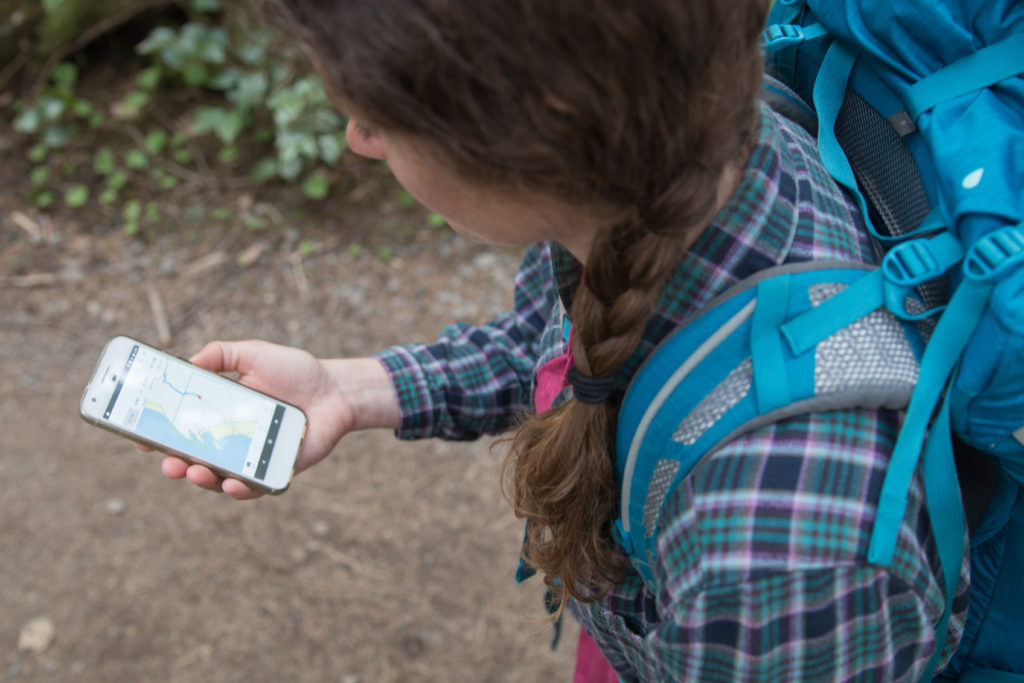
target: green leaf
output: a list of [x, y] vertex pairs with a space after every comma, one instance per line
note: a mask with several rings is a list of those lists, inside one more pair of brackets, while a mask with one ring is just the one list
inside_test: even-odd
[[359, 244], [354, 242], [349, 245], [347, 250], [350, 257], [354, 259], [359, 257], [362, 252], [362, 246]]
[[194, 160], [192, 152], [185, 148], [173, 150], [172, 157], [178, 164], [189, 164]]
[[285, 150], [279, 154], [278, 161], [278, 173], [283, 180], [292, 181], [296, 180], [301, 173], [303, 168], [303, 163], [300, 157], [293, 151]]
[[329, 165], [335, 165], [341, 157], [344, 147], [341, 142], [340, 136], [335, 134], [321, 134], [317, 139], [320, 152], [320, 158]]
[[145, 138], [144, 143], [145, 148], [151, 155], [160, 155], [167, 145], [169, 140], [168, 132], [159, 128], [148, 133]]
[[302, 183], [302, 190], [305, 195], [311, 199], [322, 200], [327, 196], [330, 188], [330, 181], [326, 173], [321, 170], [317, 170], [308, 176]]
[[180, 147], [188, 141], [190, 137], [189, 132], [185, 130], [178, 130], [170, 137], [170, 145], [172, 148], [176, 148]]
[[56, 193], [50, 190], [44, 190], [35, 195], [34, 203], [37, 208], [44, 209], [52, 205], [56, 200]]
[[66, 94], [71, 94], [78, 77], [78, 68], [75, 64], [68, 62], [60, 62], [53, 70], [50, 77], [51, 80], [59, 91]]
[[30, 161], [34, 163], [41, 163], [49, 156], [49, 149], [44, 143], [38, 143], [32, 146], [28, 151], [27, 155]]
[[92, 104], [88, 100], [77, 98], [72, 102], [71, 109], [72, 113], [77, 117], [86, 119], [92, 116], [95, 110]]
[[94, 171], [100, 175], [108, 175], [114, 171], [116, 164], [116, 159], [113, 150], [109, 147], [101, 147], [96, 153], [94, 157], [93, 164]]
[[61, 10], [61, 6], [65, 4], [68, 0], [42, 0], [42, 5], [45, 13], [51, 16]]
[[243, 218], [242, 222], [245, 227], [250, 230], [256, 231], [265, 229], [267, 226], [267, 222], [263, 217], [253, 214], [249, 214]]
[[272, 157], [265, 157], [256, 163], [253, 167], [251, 172], [251, 176], [254, 182], [263, 183], [268, 181], [277, 175], [278, 165], [276, 159]]
[[174, 42], [176, 38], [176, 32], [168, 26], [161, 26], [153, 29], [147, 37], [135, 47], [136, 52], [140, 54], [152, 54], [168, 46]]
[[181, 182], [178, 178], [170, 174], [164, 174], [157, 180], [161, 190], [170, 190], [176, 188]]
[[212, 210], [211, 214], [214, 219], [218, 221], [222, 221], [226, 220], [231, 217], [232, 211], [225, 207], [217, 207]]
[[104, 113], [101, 110], [95, 109], [88, 119], [88, 124], [90, 128], [94, 130], [99, 128], [105, 121], [106, 117]]
[[378, 251], [378, 257], [382, 262], [387, 263], [393, 258], [394, 254], [393, 249], [388, 246], [382, 246]]
[[137, 219], [133, 220], [126, 221], [122, 228], [124, 233], [129, 236], [133, 236], [139, 233], [140, 229], [139, 224]]
[[[233, 91], [237, 86], [243, 74], [239, 69], [232, 67], [229, 67], [216, 70], [206, 81], [205, 86], [216, 90], [227, 91]], [[231, 98], [231, 93], [229, 92], [227, 97]]]
[[40, 138], [42, 143], [51, 149], [56, 149], [65, 147], [74, 137], [76, 133], [76, 129], [72, 126], [51, 126], [44, 129]]
[[108, 187], [101, 192], [98, 197], [98, 202], [102, 205], [107, 206], [116, 202], [118, 195], [117, 190]]
[[33, 186], [40, 186], [46, 183], [51, 178], [51, 172], [49, 168], [45, 166], [35, 166], [30, 173], [30, 181]]
[[192, 125], [192, 129], [196, 135], [201, 135], [213, 131], [223, 143], [228, 145], [234, 142], [243, 129], [245, 121], [241, 114], [235, 111], [230, 111], [220, 107], [201, 107], [196, 112]]
[[56, 121], [63, 115], [67, 107], [64, 99], [53, 95], [44, 94], [39, 97], [36, 103], [36, 106], [45, 120], [50, 121]]
[[142, 214], [142, 205], [140, 201], [135, 199], [126, 202], [123, 209], [123, 216], [126, 222], [137, 222]]
[[28, 108], [16, 117], [13, 123], [13, 127], [19, 132], [26, 134], [33, 134], [39, 131], [42, 121], [42, 114], [35, 108]]
[[127, 173], [121, 170], [114, 170], [107, 178], [106, 187], [110, 189], [117, 191], [123, 188], [128, 183], [128, 177]]
[[240, 76], [227, 96], [240, 107], [247, 109], [251, 109], [262, 103], [266, 96], [268, 88], [268, 82], [267, 75], [261, 71]]
[[125, 164], [130, 168], [134, 170], [143, 170], [149, 167], [149, 160], [146, 154], [142, 150], [134, 149], [128, 151], [125, 155]]
[[145, 220], [150, 223], [157, 223], [162, 219], [163, 215], [162, 211], [157, 203], [153, 202], [148, 202], [145, 206]]
[[217, 13], [221, 11], [221, 6], [219, 0], [190, 0], [190, 6], [193, 11], [205, 13]]
[[224, 64], [227, 60], [227, 49], [229, 42], [228, 33], [222, 28], [209, 28], [205, 39], [201, 44], [199, 55], [201, 59], [211, 64]]
[[264, 42], [248, 42], [237, 48], [237, 54], [240, 60], [247, 65], [254, 66], [263, 61], [267, 55], [266, 46]]
[[231, 164], [237, 161], [239, 154], [238, 146], [230, 145], [222, 148], [218, 153], [217, 157], [220, 162], [224, 164]]
[[408, 209], [416, 205], [416, 199], [411, 193], [406, 190], [402, 190], [398, 197], [398, 204], [400, 208]]
[[302, 240], [298, 245], [297, 250], [300, 256], [305, 257], [311, 255], [315, 250], [315, 244], [313, 240]]
[[89, 190], [87, 186], [83, 184], [76, 184], [67, 189], [64, 196], [65, 203], [68, 207], [77, 208], [86, 204], [89, 198]]
[[144, 108], [148, 105], [151, 100], [150, 93], [139, 90], [128, 92], [115, 107], [116, 116], [123, 120], [133, 120], [138, 118]]
[[188, 62], [182, 72], [183, 79], [188, 86], [193, 87], [201, 87], [206, 85], [209, 75], [209, 71], [206, 65], [200, 62]]
[[430, 212], [427, 217], [427, 222], [429, 226], [434, 227], [441, 227], [447, 224], [446, 218], [435, 212]]
[[148, 91], [153, 91], [158, 88], [163, 75], [163, 68], [159, 65], [154, 65], [140, 71], [136, 77], [136, 83], [139, 88]]

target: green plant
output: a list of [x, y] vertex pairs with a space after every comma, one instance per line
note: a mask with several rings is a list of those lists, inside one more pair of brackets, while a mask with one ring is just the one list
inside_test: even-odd
[[[154, 92], [159, 84], [178, 81], [188, 86], [217, 91], [223, 94], [223, 102], [197, 107], [186, 134], [194, 138], [211, 136], [221, 145], [216, 157], [228, 164], [237, 161], [239, 147], [256, 148], [273, 142], [273, 153], [252, 163], [250, 175], [253, 182], [260, 183], [276, 178], [289, 182], [301, 180], [304, 194], [315, 199], [326, 197], [331, 179], [323, 168], [336, 165], [345, 149], [344, 122], [334, 110], [318, 78], [309, 74], [297, 75], [270, 51], [270, 36], [264, 31], [247, 31], [235, 36], [222, 28], [191, 22], [177, 29], [159, 27], [137, 46], [137, 52], [154, 60], [136, 79], [141, 88]], [[137, 115], [134, 101], [122, 101], [122, 107]], [[145, 98], [137, 97], [137, 101], [149, 103]]]
[[[38, 208], [49, 208], [63, 197], [63, 206], [76, 210], [93, 202], [121, 221], [126, 232], [134, 234], [158, 216], [145, 203], [190, 182], [208, 182], [215, 159], [222, 176], [243, 168], [249, 183], [292, 182], [306, 196], [317, 201], [327, 196], [337, 174], [332, 171], [345, 151], [344, 120], [334, 111], [318, 78], [304, 69], [298, 55], [276, 48], [271, 32], [250, 22], [240, 10], [229, 15], [218, 0], [177, 0], [190, 11], [190, 20], [180, 26], [159, 26], [135, 47], [140, 59], [125, 82], [130, 86], [113, 100], [80, 95], [79, 66], [69, 61], [56, 66], [35, 99], [16, 103], [13, 127], [28, 139], [27, 156], [31, 162], [30, 199]], [[169, 117], [165, 112], [168, 102], [191, 102], [183, 116]], [[248, 227], [259, 230], [265, 222], [257, 216]], [[200, 96], [183, 94], [185, 90], [201, 91]], [[46, 0], [54, 8], [64, 0]]]

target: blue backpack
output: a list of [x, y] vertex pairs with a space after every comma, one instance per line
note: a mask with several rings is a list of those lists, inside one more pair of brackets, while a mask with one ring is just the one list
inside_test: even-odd
[[[944, 643], [960, 566], [965, 525], [970, 529], [971, 585], [968, 619], [958, 650], [938, 677], [960, 681], [1024, 680], [1024, 419], [1024, 214], [1024, 3], [1014, 0], [776, 0], [764, 38], [769, 69], [765, 99], [816, 135], [826, 168], [859, 202], [878, 244], [886, 251], [879, 268], [833, 263], [798, 264], [764, 271], [736, 285], [666, 339], [639, 370], [624, 397], [617, 429], [616, 461], [622, 503], [612, 531], [641, 576], [652, 587], [659, 513], [667, 495], [704, 457], [747, 431], [794, 415], [852, 407], [907, 409], [882, 490], [867, 560], [883, 566], [891, 562], [912, 479], [919, 466], [944, 581], [947, 608], [936, 626], [936, 644]], [[935, 672], [941, 647], [937, 647], [928, 671]]]

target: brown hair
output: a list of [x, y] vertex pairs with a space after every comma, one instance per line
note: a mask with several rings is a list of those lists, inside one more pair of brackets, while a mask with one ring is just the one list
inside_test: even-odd
[[[354, 105], [370, 125], [403, 132], [427, 142], [457, 174], [483, 182], [539, 192], [576, 205], [611, 207], [607, 222], [594, 240], [571, 309], [575, 366], [584, 376], [613, 377], [637, 347], [666, 280], [683, 259], [689, 237], [706, 226], [717, 207], [716, 189], [725, 169], [737, 164], [752, 126], [761, 71], [757, 38], [767, 10], [762, 0], [283, 0], [279, 4], [311, 49], [329, 87]], [[526, 420], [513, 437], [505, 466], [506, 492], [518, 515], [529, 520], [526, 558], [555, 590], [563, 607], [568, 596], [583, 600], [597, 599], [623, 574], [609, 530], [616, 503], [612, 444], [617, 408], [613, 400], [594, 405], [571, 399], [559, 408]]]

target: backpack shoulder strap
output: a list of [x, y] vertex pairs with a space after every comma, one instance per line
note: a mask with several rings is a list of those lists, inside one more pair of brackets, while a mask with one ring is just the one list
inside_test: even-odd
[[925, 343], [916, 326], [901, 320], [882, 307], [866, 311], [849, 308], [845, 320], [836, 321], [836, 312], [828, 315], [830, 327], [821, 342], [798, 350], [782, 331], [786, 323], [820, 307], [875, 273], [869, 265], [815, 262], [788, 265], [766, 270], [736, 285], [666, 339], [639, 370], [625, 395], [618, 423], [616, 455], [621, 508], [613, 532], [644, 580], [654, 586], [651, 569], [659, 513], [667, 496], [702, 458], [750, 430], [797, 415], [851, 407], [906, 407], [917, 381], [918, 361]]

